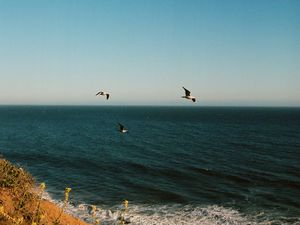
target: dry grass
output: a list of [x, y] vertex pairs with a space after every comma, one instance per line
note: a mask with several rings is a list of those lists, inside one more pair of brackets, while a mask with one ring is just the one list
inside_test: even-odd
[[17, 224], [24, 225], [52, 225], [55, 223], [61, 225], [87, 225], [86, 223], [62, 212], [63, 210], [51, 203], [45, 200], [42, 200], [42, 196], [43, 190], [35, 191], [35, 183], [33, 177], [27, 172], [21, 168], [16, 167], [5, 159], [0, 158], [0, 225], [13, 225]]
[[30, 208], [35, 203], [36, 197], [31, 191], [34, 185], [34, 180], [30, 174], [25, 171], [21, 168], [18, 168], [6, 160], [4, 159], [0, 159], [0, 205], [3, 211], [0, 216], [0, 224], [15, 224], [18, 219], [23, 221], [24, 224], [29, 223], [33, 217], [33, 213]]

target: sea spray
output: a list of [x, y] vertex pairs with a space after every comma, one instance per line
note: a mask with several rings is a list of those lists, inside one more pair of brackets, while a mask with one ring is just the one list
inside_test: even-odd
[[[201, 206], [177, 204], [163, 205], [136, 204], [132, 203], [128, 209], [125, 219], [132, 225], [179, 225], [224, 225], [222, 224], [231, 225], [260, 225], [281, 224], [298, 225], [300, 222], [300, 218], [293, 218], [293, 220], [288, 220], [288, 218], [275, 219], [271, 219], [271, 216], [263, 212], [249, 216], [244, 215], [237, 210], [232, 208], [215, 205], [201, 205]], [[124, 211], [124, 205], [120, 204], [110, 207], [97, 205], [97, 208], [102, 210], [96, 210], [94, 217], [100, 220], [102, 225], [111, 225], [118, 224], [120, 216]], [[93, 223], [94, 219], [92, 216], [93, 211], [91, 205], [83, 203], [77, 204], [71, 203], [66, 207], [65, 211], [69, 214], [77, 217], [89, 223]], [[62, 207], [64, 203], [61, 201], [54, 200], [46, 191], [45, 193], [46, 199]]]

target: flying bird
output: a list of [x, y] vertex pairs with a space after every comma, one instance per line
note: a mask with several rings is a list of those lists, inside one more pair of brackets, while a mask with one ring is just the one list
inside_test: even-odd
[[122, 133], [124, 133], [128, 132], [128, 128], [127, 130], [122, 124], [118, 123], [119, 127], [119, 131]]
[[182, 96], [182, 98], [185, 98], [193, 101], [194, 103], [196, 100], [197, 99], [193, 96], [191, 96], [191, 92], [185, 88], [183, 86], [183, 88], [185, 91], [185, 96]]
[[97, 93], [96, 96], [101, 96], [99, 95], [106, 96], [106, 98], [108, 101], [110, 94], [106, 92], [101, 91]]

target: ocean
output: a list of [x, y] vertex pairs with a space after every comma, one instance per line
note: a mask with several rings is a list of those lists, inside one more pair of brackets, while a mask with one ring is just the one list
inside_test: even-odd
[[[61, 205], [65, 187], [71, 187], [69, 212], [91, 222], [90, 205], [96, 205], [99, 209], [96, 216], [105, 224], [116, 224], [125, 198], [130, 202], [126, 218], [130, 224], [155, 225], [167, 224], [198, 225], [229, 224], [300, 224], [300, 108], [213, 107], [173, 107], [111, 106], [0, 106], [0, 154], [5, 158], [29, 171], [35, 178], [37, 182], [45, 182], [47, 186], [47, 198]], [[123, 134], [118, 131], [118, 121], [129, 129], [128, 133]]]

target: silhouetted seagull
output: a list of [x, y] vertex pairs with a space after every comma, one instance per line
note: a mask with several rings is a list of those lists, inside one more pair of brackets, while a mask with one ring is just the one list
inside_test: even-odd
[[194, 103], [196, 100], [196, 98], [192, 96], [191, 97], [191, 92], [185, 88], [183, 86], [183, 88], [185, 91], [185, 96], [182, 96], [182, 98], [185, 98], [193, 101]]
[[110, 94], [106, 92], [101, 91], [97, 93], [96, 96], [100, 95], [98, 96], [103, 95], [104, 96], [105, 94], [107, 101], [109, 98]]
[[124, 133], [128, 132], [128, 128], [127, 130], [122, 124], [118, 123], [119, 127], [119, 131], [122, 133]]

